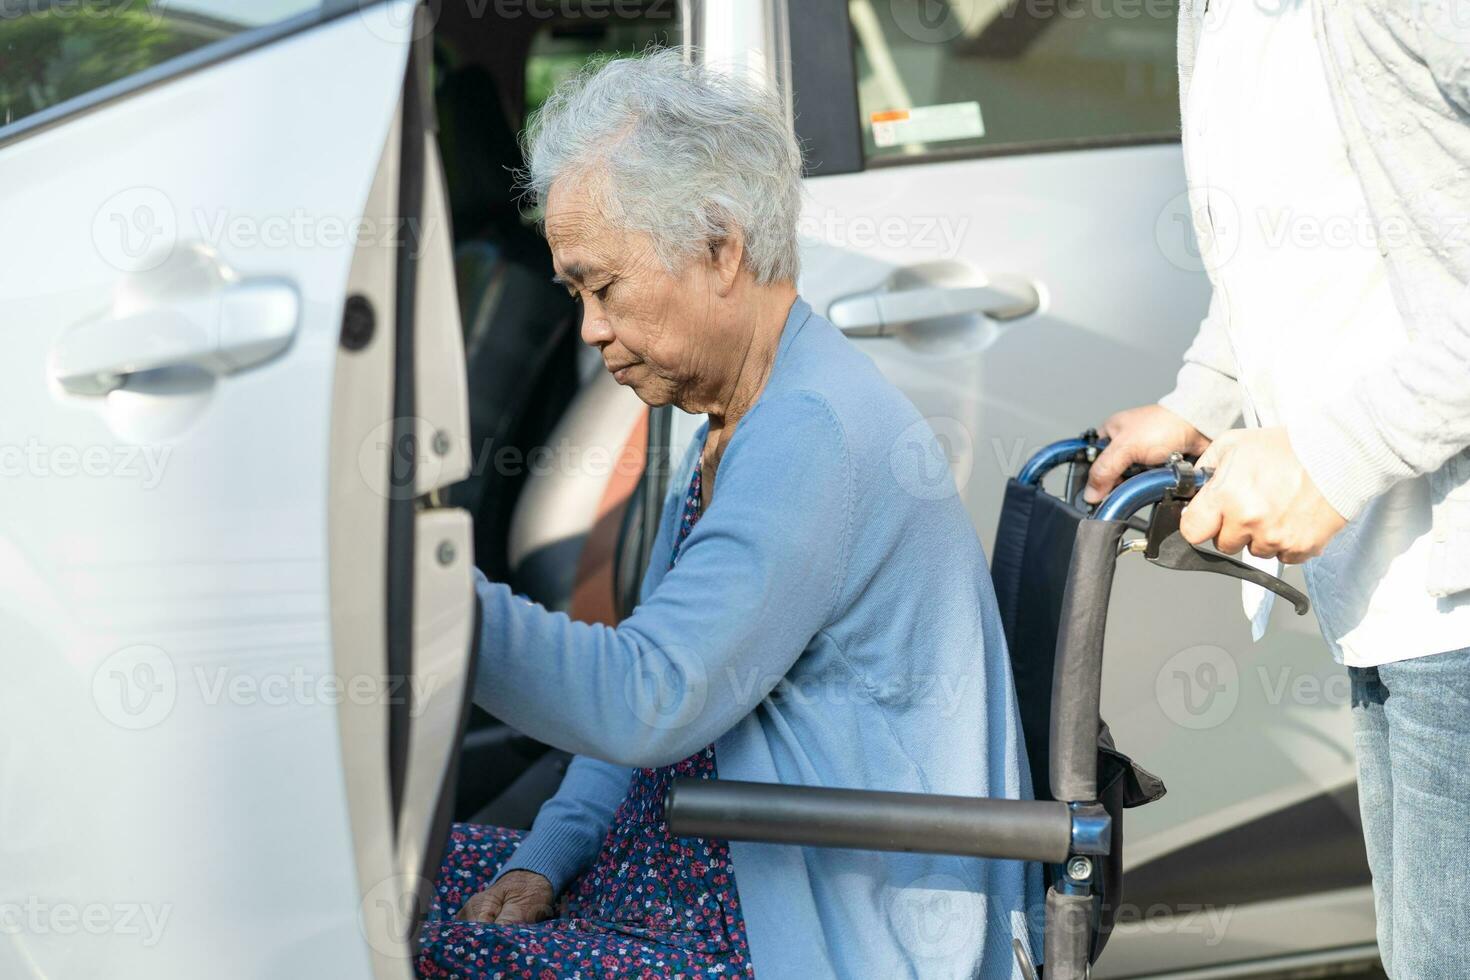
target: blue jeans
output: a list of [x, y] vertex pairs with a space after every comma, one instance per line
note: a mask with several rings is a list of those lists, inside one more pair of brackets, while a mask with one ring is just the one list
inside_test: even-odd
[[1372, 871], [1379, 947], [1386, 972], [1392, 980], [1433, 980], [1437, 978], [1470, 978], [1470, 650], [1466, 649], [1370, 668], [1349, 668], [1359, 779], [1359, 798], [1368, 859]]

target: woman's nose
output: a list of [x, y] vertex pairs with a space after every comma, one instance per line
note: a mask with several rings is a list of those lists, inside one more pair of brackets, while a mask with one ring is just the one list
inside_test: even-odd
[[585, 344], [591, 347], [599, 348], [611, 342], [614, 338], [610, 321], [598, 311], [584, 310], [581, 326], [581, 338]]

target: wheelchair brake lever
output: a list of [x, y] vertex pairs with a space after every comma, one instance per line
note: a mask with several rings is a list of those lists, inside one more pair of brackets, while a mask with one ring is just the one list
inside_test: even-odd
[[1184, 539], [1178, 529], [1182, 511], [1198, 491], [1193, 464], [1177, 455], [1169, 461], [1177, 479], [1175, 486], [1167, 490], [1163, 499], [1154, 508], [1146, 534], [1144, 557], [1157, 566], [1176, 570], [1212, 572], [1252, 583], [1275, 593], [1293, 604], [1297, 615], [1304, 615], [1311, 609], [1308, 597], [1281, 579], [1233, 557], [1216, 551], [1199, 549]]

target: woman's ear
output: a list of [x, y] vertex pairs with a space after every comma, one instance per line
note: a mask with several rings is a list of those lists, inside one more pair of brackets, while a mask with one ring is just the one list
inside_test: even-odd
[[743, 260], [744, 248], [743, 235], [737, 230], [732, 230], [720, 238], [711, 240], [709, 244], [710, 260], [718, 294], [722, 296], [727, 295], [733, 290]]

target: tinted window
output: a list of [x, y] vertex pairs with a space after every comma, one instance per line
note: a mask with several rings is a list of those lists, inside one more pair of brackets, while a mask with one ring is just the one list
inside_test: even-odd
[[323, 8], [314, 0], [45, 0], [0, 0], [0, 127], [241, 32]]
[[869, 160], [1000, 148], [1039, 147], [1178, 136], [1178, 116], [1175, 53], [1176, 1], [1170, 0], [850, 0], [849, 9], [856, 52], [861, 120], [865, 153]]

